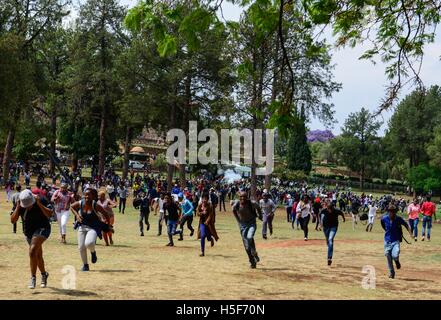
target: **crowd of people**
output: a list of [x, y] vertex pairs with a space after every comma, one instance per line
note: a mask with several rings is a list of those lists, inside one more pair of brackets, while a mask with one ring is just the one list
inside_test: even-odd
[[[254, 200], [251, 194], [251, 186], [249, 178], [230, 182], [222, 176], [212, 180], [202, 176], [188, 180], [184, 186], [175, 183], [169, 192], [166, 180], [160, 176], [130, 172], [129, 179], [123, 180], [110, 168], [100, 180], [83, 178], [80, 172], [71, 173], [66, 170], [58, 188], [56, 182], [48, 185], [45, 174], [37, 173], [35, 187], [30, 188], [30, 176], [24, 170], [25, 187], [23, 191], [18, 178], [6, 190], [6, 201], [12, 202], [11, 221], [13, 225], [13, 233], [17, 233], [17, 222], [21, 216], [23, 231], [29, 244], [29, 252], [31, 263], [31, 277], [30, 288], [35, 288], [37, 267], [41, 272], [41, 286], [45, 288], [49, 274], [45, 269], [42, 245], [51, 233], [51, 222], [57, 222], [60, 243], [66, 244], [66, 236], [70, 212], [74, 217], [74, 228], [77, 232], [78, 245], [83, 271], [90, 271], [88, 255], [89, 250], [92, 264], [97, 263], [96, 238], [103, 239], [107, 247], [114, 244], [115, 209], [121, 214], [125, 213], [127, 199], [133, 198], [132, 206], [139, 211], [139, 232], [141, 237], [151, 229], [149, 218], [152, 211], [157, 217], [157, 236], [161, 236], [164, 222], [166, 226], [168, 241], [166, 246], [175, 246], [174, 236], [179, 236], [178, 241], [184, 240], [184, 230], [188, 229], [190, 238], [195, 234], [194, 218], [199, 218], [196, 235], [200, 242], [200, 256], [205, 257], [205, 245], [208, 240], [212, 248], [219, 237], [215, 227], [217, 210], [226, 212], [225, 202], [229, 201], [241, 235], [251, 268], [255, 268], [260, 259], [257, 253], [254, 237], [257, 230], [257, 219], [262, 221], [262, 237], [265, 241], [274, 234], [273, 221], [277, 207], [284, 206], [286, 213], [286, 221], [294, 228], [303, 230], [304, 241], [308, 241], [310, 221], [316, 230], [324, 233], [327, 245], [327, 264], [332, 265], [335, 237], [338, 231], [339, 217], [345, 222], [345, 215], [351, 216], [353, 230], [360, 221], [366, 221], [366, 232], [371, 232], [378, 213], [382, 214], [381, 225], [385, 232], [385, 251], [391, 279], [396, 275], [391, 261], [395, 261], [398, 270], [401, 266], [399, 260], [400, 243], [403, 238], [401, 226], [405, 227], [417, 242], [419, 220], [422, 215], [422, 240], [430, 241], [432, 222], [436, 217], [436, 207], [430, 198], [416, 198], [410, 203], [393, 195], [385, 195], [379, 198], [366, 194], [357, 195], [349, 189], [341, 189], [338, 185], [331, 189], [320, 186], [309, 187], [307, 183], [286, 182], [274, 179], [269, 190], [265, 189], [262, 182], [258, 183]], [[409, 215], [407, 221], [396, 214], [400, 213]], [[65, 177], [70, 177], [71, 185]]]

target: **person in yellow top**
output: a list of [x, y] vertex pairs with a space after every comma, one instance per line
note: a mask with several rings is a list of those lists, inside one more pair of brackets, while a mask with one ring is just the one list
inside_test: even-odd
[[132, 188], [133, 188], [134, 197], [137, 197], [138, 194], [140, 189], [140, 185], [135, 181]]

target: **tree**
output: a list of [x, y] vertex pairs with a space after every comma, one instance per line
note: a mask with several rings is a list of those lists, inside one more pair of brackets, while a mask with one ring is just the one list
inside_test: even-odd
[[407, 178], [409, 185], [413, 187], [416, 192], [421, 193], [427, 193], [431, 191], [437, 191], [441, 190], [441, 169], [426, 165], [427, 164], [421, 164], [410, 169], [408, 173]]
[[409, 169], [422, 163], [427, 163], [428, 159], [427, 148], [433, 137], [433, 132], [435, 127], [439, 122], [439, 115], [441, 112], [441, 88], [437, 86], [433, 86], [426, 91], [417, 90], [413, 92], [400, 102], [397, 107], [389, 122], [389, 128], [386, 134], [391, 150], [396, 156], [402, 160], [407, 160]]
[[[158, 83], [160, 96], [158, 106], [161, 111], [168, 110], [169, 118], [162, 116], [165, 121], [165, 128], [179, 128], [188, 133], [188, 124], [190, 120], [198, 121], [199, 127], [216, 126], [220, 116], [226, 112], [232, 103], [230, 97], [233, 81], [231, 53], [227, 49], [227, 34], [223, 25], [217, 23], [208, 15], [203, 15], [204, 9], [197, 0], [193, 2], [179, 1], [174, 2], [160, 1], [147, 1], [132, 9], [126, 19], [126, 24], [133, 33], [149, 39], [152, 34], [154, 39], [167, 35], [162, 41], [154, 42], [155, 46], [156, 56], [151, 52], [147, 53], [156, 66], [150, 67], [153, 71], [151, 75], [145, 75], [143, 83], [151, 88], [155, 86], [152, 75], [157, 74], [161, 75]], [[201, 32], [191, 29], [191, 25], [181, 24], [193, 9], [208, 27]], [[191, 46], [178, 36], [178, 30], [192, 37], [193, 41], [199, 45]], [[174, 166], [168, 165], [168, 186], [172, 186], [172, 181]], [[180, 164], [181, 185], [185, 185], [185, 164]], [[148, 18], [139, 20], [140, 16], [133, 12], [137, 10], [140, 15]], [[151, 48], [150, 42], [144, 39], [147, 47]]]
[[[33, 78], [33, 85], [36, 91], [20, 90], [14, 92], [22, 96], [15, 95], [15, 99], [21, 103], [19, 105], [9, 104], [9, 120], [11, 120], [7, 128], [7, 137], [4, 151], [3, 164], [3, 174], [5, 181], [9, 178], [9, 163], [11, 158], [17, 127], [23, 113], [27, 109], [32, 107], [38, 100], [38, 91], [40, 82], [38, 76], [35, 56], [37, 49], [36, 42], [41, 43], [45, 38], [45, 31], [67, 14], [65, 10], [68, 1], [51, 0], [33, 1], [23, 1], [1, 0], [0, 5], [2, 12], [0, 16], [0, 37], [16, 36], [16, 43], [14, 44], [16, 57], [21, 59], [20, 64], [28, 70], [25, 75], [31, 74]], [[24, 80], [12, 77], [7, 80], [12, 86], [17, 88], [21, 86], [21, 81], [13, 82], [17, 80]], [[31, 82], [25, 79], [24, 83], [28, 84]]]
[[12, 154], [15, 138], [17, 133], [18, 123], [25, 108], [30, 106], [31, 99], [35, 97], [36, 91], [34, 83], [34, 74], [33, 65], [27, 60], [23, 56], [21, 51], [23, 39], [19, 36], [8, 34], [0, 37], [0, 111], [3, 116], [0, 125], [0, 131], [6, 132], [6, 140], [3, 161], [3, 176], [6, 182], [9, 176], [9, 164]]
[[428, 144], [427, 149], [427, 153], [430, 159], [430, 165], [441, 169], [441, 125], [438, 125], [434, 130], [434, 139]]
[[352, 170], [359, 172], [360, 176], [361, 189], [363, 190], [364, 186], [364, 181], [369, 169], [376, 165], [377, 161], [375, 156], [378, 154], [379, 140], [376, 135], [381, 125], [381, 121], [376, 121], [372, 114], [367, 109], [363, 108], [359, 112], [351, 113], [345, 121], [341, 135], [335, 139], [331, 140], [331, 144], [335, 150], [339, 153], [341, 161]]
[[312, 162], [311, 164], [312, 156], [307, 141], [306, 132], [306, 128], [303, 121], [299, 120], [297, 126], [297, 130], [293, 130], [289, 137], [288, 143], [287, 156], [287, 163], [290, 170], [298, 171], [302, 171], [308, 175], [312, 168]]
[[[77, 35], [80, 45], [76, 47], [75, 60], [73, 61], [75, 73], [87, 76], [80, 79], [86, 83], [75, 83], [78, 89], [83, 89], [82, 95], [90, 94], [90, 108], [94, 115], [99, 115], [99, 132], [98, 175], [102, 177], [104, 173], [106, 158], [106, 151], [115, 144], [116, 139], [109, 139], [109, 133], [115, 125], [116, 103], [120, 93], [118, 84], [113, 76], [115, 67], [115, 60], [127, 40], [122, 28], [123, 18], [126, 13], [124, 8], [117, 4], [117, 0], [89, 0], [81, 6], [77, 26], [79, 34]], [[88, 93], [83, 91], [91, 91]]]

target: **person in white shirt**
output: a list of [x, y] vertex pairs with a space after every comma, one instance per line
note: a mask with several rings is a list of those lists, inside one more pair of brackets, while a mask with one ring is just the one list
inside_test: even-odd
[[153, 199], [152, 206], [153, 208], [154, 206], [154, 214], [156, 215], [159, 208], [159, 215], [158, 228], [158, 232], [157, 236], [160, 236], [162, 233], [162, 223], [164, 219], [167, 226], [168, 217], [165, 215], [163, 207], [165, 201], [164, 198], [164, 193], [162, 193], [161, 192], [160, 197]]
[[372, 230], [374, 221], [378, 207], [376, 203], [374, 202], [373, 202], [368, 205], [368, 224], [366, 228], [366, 232], [371, 232]]
[[296, 210], [297, 215], [297, 219], [300, 221], [301, 227], [304, 233], [304, 240], [307, 241], [308, 239], [308, 227], [309, 221], [312, 215], [311, 210], [310, 200], [308, 195], [304, 195], [302, 199], [298, 204]]
[[114, 186], [109, 182], [106, 187], [106, 191], [108, 194], [111, 201], [115, 201], [116, 195]]

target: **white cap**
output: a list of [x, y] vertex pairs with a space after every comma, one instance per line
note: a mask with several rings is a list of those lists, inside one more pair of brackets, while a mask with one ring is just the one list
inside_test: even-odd
[[31, 191], [31, 190], [26, 189], [21, 192], [20, 193], [19, 198], [21, 207], [26, 208], [24, 209], [31, 207], [35, 202], [35, 198]]

